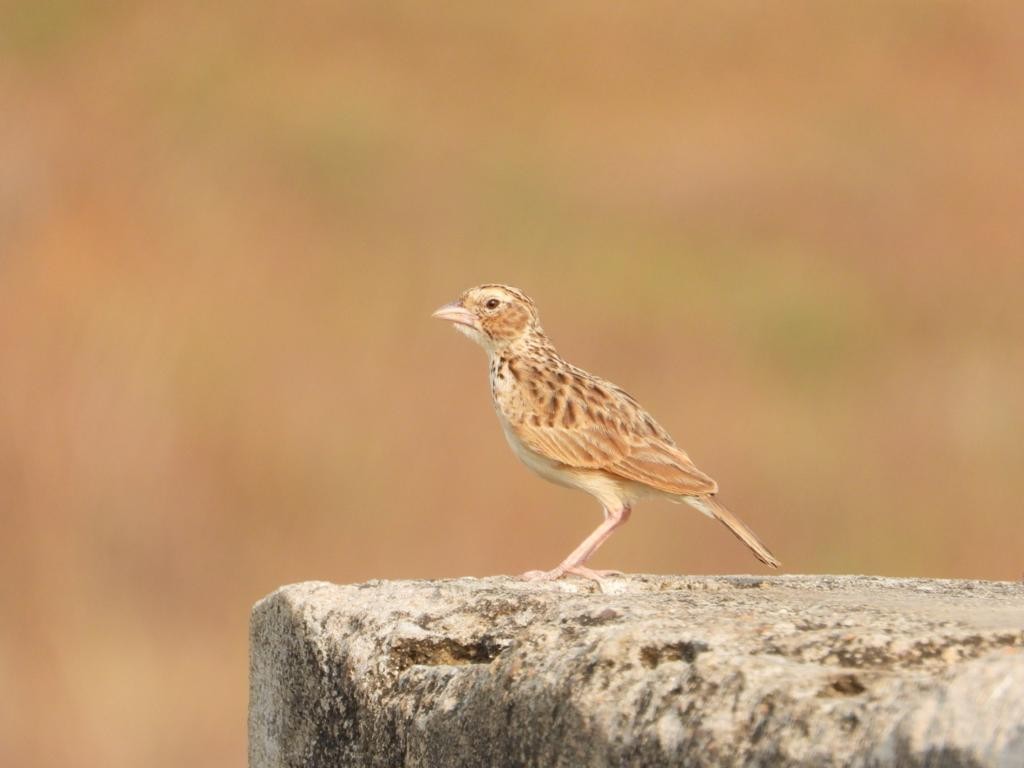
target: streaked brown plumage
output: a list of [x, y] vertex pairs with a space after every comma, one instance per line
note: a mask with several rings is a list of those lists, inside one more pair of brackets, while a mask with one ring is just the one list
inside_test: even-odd
[[689, 504], [726, 525], [763, 562], [775, 568], [780, 564], [750, 529], [716, 500], [717, 483], [697, 468], [686, 453], [676, 445], [668, 433], [624, 390], [561, 359], [541, 328], [535, 303], [519, 289], [490, 283], [466, 291], [457, 302], [438, 309], [433, 316], [453, 322], [456, 328], [483, 346], [489, 355], [491, 392], [497, 414], [510, 446], [528, 467], [549, 481], [587, 491], [603, 504], [606, 520], [553, 571], [525, 573], [528, 578], [555, 579], [569, 572], [595, 579], [603, 574], [585, 567], [584, 563], [610, 534], [628, 519], [634, 501], [647, 497], [660, 497]]

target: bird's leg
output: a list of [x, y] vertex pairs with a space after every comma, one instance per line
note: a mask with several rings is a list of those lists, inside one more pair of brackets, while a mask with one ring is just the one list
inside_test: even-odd
[[599, 581], [601, 577], [621, 573], [614, 571], [598, 571], [585, 567], [584, 564], [611, 535], [616, 529], [628, 521], [631, 511], [627, 504], [618, 509], [605, 509], [605, 519], [578, 547], [555, 568], [550, 571], [530, 571], [523, 574], [522, 578], [529, 580], [555, 580], [568, 573]]

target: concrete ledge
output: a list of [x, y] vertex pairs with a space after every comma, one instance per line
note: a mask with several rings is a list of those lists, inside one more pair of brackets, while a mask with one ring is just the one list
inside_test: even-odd
[[746, 577], [629, 577], [610, 579], [607, 595], [579, 580], [539, 584], [499, 578], [420, 582], [373, 582], [349, 586], [308, 583], [283, 587], [254, 606], [251, 625], [250, 768], [369, 766], [877, 766], [1024, 766], [1024, 585], [1011, 583], [816, 576]]

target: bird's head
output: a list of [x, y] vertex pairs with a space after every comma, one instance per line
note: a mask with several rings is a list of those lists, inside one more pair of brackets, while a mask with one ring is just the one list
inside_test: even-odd
[[534, 334], [541, 333], [538, 313], [534, 302], [520, 290], [509, 286], [497, 284], [486, 284], [466, 290], [457, 301], [440, 308], [433, 313], [433, 317], [450, 321], [456, 329], [468, 336], [490, 352], [502, 350]]

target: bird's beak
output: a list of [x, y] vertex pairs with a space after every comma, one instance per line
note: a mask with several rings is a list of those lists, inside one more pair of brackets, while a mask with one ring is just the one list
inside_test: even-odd
[[479, 330], [479, 326], [476, 319], [475, 315], [464, 307], [457, 303], [451, 303], [441, 307], [432, 313], [432, 317], [438, 319], [447, 320], [453, 323], [466, 326], [475, 330]]

